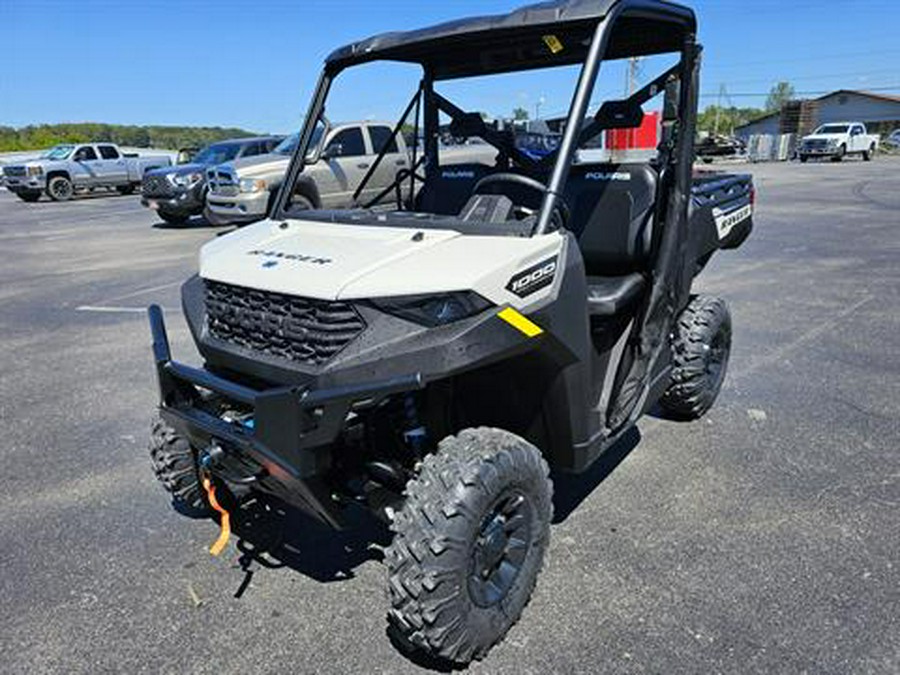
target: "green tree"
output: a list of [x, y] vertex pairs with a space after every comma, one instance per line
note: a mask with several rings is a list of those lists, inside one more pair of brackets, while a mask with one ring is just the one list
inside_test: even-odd
[[512, 113], [513, 120], [518, 121], [525, 121], [529, 120], [529, 115], [528, 111], [524, 108], [520, 107], [515, 107]]
[[[731, 134], [735, 128], [765, 115], [767, 111], [756, 108], [742, 108], [711, 105], [698, 114], [697, 131], [712, 133], [717, 127], [719, 133]], [[718, 125], [715, 124], [718, 118]]]
[[771, 88], [765, 104], [766, 111], [771, 112], [781, 111], [783, 104], [795, 98], [795, 89], [789, 82], [781, 81]]

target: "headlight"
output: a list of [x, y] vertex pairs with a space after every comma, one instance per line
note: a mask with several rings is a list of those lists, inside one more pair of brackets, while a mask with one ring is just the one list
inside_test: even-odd
[[835, 139], [828, 139], [827, 143], [828, 147], [833, 148], [837, 147], [838, 143], [839, 142]]
[[404, 319], [429, 327], [446, 325], [478, 314], [492, 306], [491, 303], [473, 291], [461, 291], [436, 295], [428, 295], [406, 296], [374, 300], [373, 304], [381, 310]]
[[259, 192], [267, 190], [267, 184], [265, 180], [259, 179], [242, 179], [239, 184], [241, 192], [250, 193]]
[[194, 173], [188, 174], [170, 174], [169, 178], [172, 183], [178, 186], [185, 187], [192, 187], [203, 179], [203, 174], [198, 172]]
[[43, 176], [43, 168], [40, 166], [28, 166], [27, 169], [27, 174], [30, 176]]

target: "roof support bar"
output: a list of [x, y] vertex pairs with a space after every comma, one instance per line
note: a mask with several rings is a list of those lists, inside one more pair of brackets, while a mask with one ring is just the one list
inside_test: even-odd
[[582, 123], [586, 116], [594, 86], [599, 72], [601, 62], [607, 48], [612, 29], [621, 13], [618, 4], [604, 20], [600, 22], [595, 30], [587, 57], [580, 75], [577, 88], [572, 100], [566, 126], [556, 162], [533, 234], [546, 234], [550, 229], [551, 219], [567, 180], [571, 164], [574, 158], [582, 127]]

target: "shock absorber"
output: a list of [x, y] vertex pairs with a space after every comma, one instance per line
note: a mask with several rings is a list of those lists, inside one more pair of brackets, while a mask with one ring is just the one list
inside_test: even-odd
[[415, 453], [418, 457], [422, 457], [425, 453], [427, 441], [427, 431], [424, 425], [422, 425], [419, 419], [418, 410], [415, 396], [411, 393], [406, 395], [404, 402], [404, 407], [405, 423], [406, 429], [403, 434], [403, 438], [405, 442]]

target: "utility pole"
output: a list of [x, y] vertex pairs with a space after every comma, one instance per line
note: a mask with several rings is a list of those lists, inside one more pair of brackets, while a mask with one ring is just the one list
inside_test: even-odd
[[540, 96], [535, 104], [535, 120], [540, 120], [540, 111], [541, 107], [545, 101], [545, 96]]
[[636, 92], [637, 76], [639, 68], [640, 57], [632, 57], [628, 59], [628, 64], [626, 74], [626, 88], [625, 86], [626, 93], [629, 97]]
[[718, 134], [720, 118], [723, 100], [726, 94], [726, 88], [724, 83], [721, 83], [719, 89], [716, 108], [716, 113], [714, 125], [714, 135]]

